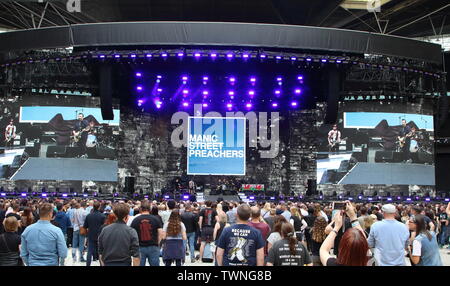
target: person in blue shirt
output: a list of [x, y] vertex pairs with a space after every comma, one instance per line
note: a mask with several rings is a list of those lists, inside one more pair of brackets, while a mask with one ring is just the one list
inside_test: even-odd
[[443, 266], [439, 251], [439, 246], [437, 240], [436, 233], [432, 230], [428, 231], [427, 228], [424, 216], [422, 215], [417, 215], [411, 217], [407, 224], [409, 228], [412, 232], [411, 238], [412, 242], [412, 249], [409, 250], [410, 257], [412, 264], [419, 266]]
[[45, 203], [40, 206], [39, 210], [40, 220], [36, 223], [28, 226], [22, 234], [21, 239], [21, 251], [20, 255], [26, 266], [58, 266], [62, 260], [66, 258], [68, 250], [66, 244], [62, 230], [58, 227], [54, 226], [51, 222], [53, 211], [53, 206], [49, 203]]
[[251, 210], [249, 206], [244, 204], [237, 208], [237, 222], [233, 226], [224, 228], [216, 245], [217, 247], [216, 257], [218, 266], [264, 266], [264, 249], [265, 243], [259, 230], [247, 225], [249, 219], [251, 214]]
[[[69, 226], [71, 226], [71, 224], [69, 216], [63, 210], [63, 204], [61, 203], [57, 203], [56, 206], [57, 212], [54, 221], [55, 221], [57, 226], [62, 230], [65, 240], [66, 242], [67, 240], [67, 231]], [[61, 260], [61, 266], [64, 266], [64, 260]]]
[[375, 248], [374, 255], [377, 265], [382, 266], [405, 266], [405, 252], [409, 243], [409, 231], [406, 225], [396, 220], [396, 213], [397, 211], [395, 206], [391, 204], [385, 204], [382, 208], [384, 219], [372, 225], [369, 236], [368, 241], [370, 248]]

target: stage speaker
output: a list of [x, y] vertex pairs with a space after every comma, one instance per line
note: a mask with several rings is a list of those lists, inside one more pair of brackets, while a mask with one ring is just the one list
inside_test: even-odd
[[438, 102], [437, 127], [437, 136], [440, 137], [449, 137], [450, 135], [450, 130], [449, 109], [449, 105], [450, 105], [448, 96], [444, 96], [447, 94], [445, 93], [439, 98]]
[[108, 148], [96, 147], [96, 155], [98, 158], [105, 159], [105, 158], [110, 159], [116, 159], [116, 154], [114, 149], [110, 148]]
[[340, 76], [339, 71], [335, 68], [330, 68], [328, 73], [328, 77], [327, 81], [328, 83], [326, 92], [327, 94], [327, 107], [326, 114], [324, 122], [326, 124], [333, 124], [337, 123], [338, 112], [338, 108], [340, 88]]
[[113, 120], [114, 118], [112, 102], [112, 67], [109, 65], [101, 65], [99, 68], [99, 90], [101, 107], [101, 111], [103, 120]]
[[308, 188], [306, 194], [308, 196], [313, 196], [317, 194], [317, 187], [316, 180], [314, 179], [308, 179]]
[[447, 196], [449, 196], [450, 194], [449, 188], [450, 184], [450, 177], [448, 173], [448, 166], [450, 166], [450, 154], [448, 153], [437, 153], [435, 157], [435, 173], [436, 191], [439, 192], [446, 192]]
[[55, 158], [56, 157], [66, 157], [66, 146], [48, 146], [46, 156], [47, 157]]
[[375, 156], [375, 162], [393, 162], [394, 160], [394, 156], [393, 151], [376, 151]]
[[129, 194], [130, 194], [134, 193], [135, 177], [128, 176], [126, 177], [125, 178], [125, 192]]

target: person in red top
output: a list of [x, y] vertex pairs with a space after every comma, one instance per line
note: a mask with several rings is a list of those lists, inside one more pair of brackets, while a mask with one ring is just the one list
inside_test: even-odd
[[265, 257], [266, 257], [268, 253], [267, 248], [267, 239], [270, 233], [270, 229], [269, 225], [265, 222], [261, 216], [261, 211], [259, 207], [258, 206], [255, 206], [251, 207], [251, 221], [247, 224], [250, 226], [260, 231], [261, 234], [263, 239], [266, 244], [264, 248], [264, 253]]

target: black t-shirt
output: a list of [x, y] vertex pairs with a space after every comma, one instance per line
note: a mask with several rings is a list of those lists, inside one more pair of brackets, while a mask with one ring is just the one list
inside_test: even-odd
[[[338, 252], [340, 240], [341, 240], [344, 233], [343, 228], [341, 228], [336, 236], [334, 245], [333, 250], [334, 255], [338, 256]], [[350, 224], [350, 219], [347, 217], [345, 217], [345, 230], [346, 230], [352, 227], [351, 222]], [[333, 223], [331, 225], [334, 229], [334, 223]]]
[[337, 263], [337, 259], [335, 258], [329, 258], [326, 263], [326, 266], [344, 266], [342, 265]]
[[[441, 213], [439, 216], [439, 221], [444, 220], [448, 220], [448, 216], [447, 213], [443, 212], [445, 213]], [[441, 222], [441, 226], [445, 226], [446, 224], [446, 222]]]
[[186, 229], [186, 233], [191, 233], [196, 231], [198, 227], [198, 217], [193, 212], [189, 211], [182, 214], [181, 215], [181, 219]]
[[138, 217], [134, 218], [130, 226], [135, 229], [138, 235], [139, 241], [139, 246], [143, 247], [152, 246], [158, 246], [158, 229], [162, 228], [162, 225], [160, 221], [156, 216], [148, 214], [143, 215], [139, 215]]
[[267, 261], [275, 266], [302, 266], [312, 263], [311, 257], [310, 257], [309, 253], [306, 248], [302, 243], [297, 243], [295, 255], [291, 255], [289, 247], [289, 243], [287, 239], [283, 239], [274, 243], [272, 247], [269, 252]]
[[205, 227], [214, 227], [216, 223], [216, 219], [214, 218], [217, 216], [217, 212], [214, 209], [210, 208], [206, 208], [201, 210], [199, 216], [204, 218], [203, 219], [202, 224], [202, 228]]
[[317, 242], [312, 239], [311, 240], [311, 252], [313, 256], [318, 256], [320, 255], [319, 251], [320, 253], [320, 248], [323, 242]]
[[21, 242], [21, 240], [20, 236], [16, 233], [8, 232], [6, 232], [0, 235], [0, 253], [17, 252], [19, 252], [19, 246]]

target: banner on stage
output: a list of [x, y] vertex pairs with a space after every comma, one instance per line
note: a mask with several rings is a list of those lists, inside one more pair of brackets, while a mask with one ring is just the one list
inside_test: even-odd
[[246, 153], [246, 118], [242, 117], [188, 117], [187, 158], [187, 173], [190, 175], [245, 175]]

